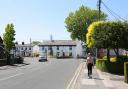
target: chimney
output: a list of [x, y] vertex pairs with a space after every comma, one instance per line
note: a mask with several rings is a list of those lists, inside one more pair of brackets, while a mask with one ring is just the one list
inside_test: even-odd
[[23, 45], [26, 43], [22, 42], [22, 46]]
[[54, 42], [52, 35], [50, 37], [50, 41], [53, 42]]
[[16, 45], [18, 45], [18, 42], [15, 42]]

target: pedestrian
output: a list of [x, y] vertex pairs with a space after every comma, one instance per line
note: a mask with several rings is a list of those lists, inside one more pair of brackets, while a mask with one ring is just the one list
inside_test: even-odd
[[86, 64], [87, 64], [88, 74], [88, 78], [92, 78], [92, 68], [94, 64], [94, 61], [92, 56], [91, 53], [88, 53]]

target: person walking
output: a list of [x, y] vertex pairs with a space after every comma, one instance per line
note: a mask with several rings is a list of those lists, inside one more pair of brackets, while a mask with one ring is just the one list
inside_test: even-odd
[[92, 56], [91, 53], [88, 53], [87, 60], [86, 61], [88, 72], [88, 78], [92, 78], [92, 68], [94, 64], [94, 61]]

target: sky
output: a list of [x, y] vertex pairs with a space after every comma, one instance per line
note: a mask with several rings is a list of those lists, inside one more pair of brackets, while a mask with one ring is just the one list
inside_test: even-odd
[[[21, 43], [23, 41], [26, 43], [30, 43], [30, 37], [32, 41], [36, 40], [41, 41], [46, 40], [50, 40], [50, 35], [52, 35], [54, 41], [55, 40], [71, 40], [69, 31], [68, 33], [65, 27], [66, 25], [64, 22], [66, 17], [68, 16], [70, 12], [73, 12], [83, 5], [93, 9], [97, 9], [97, 0], [0, 0], [0, 35], [2, 36], [5, 31], [5, 28], [7, 24], [12, 23], [14, 24], [14, 26], [16, 33], [16, 37], [15, 35], [16, 40], [14, 40], [19, 42], [17, 43]], [[125, 19], [128, 19], [128, 0], [103, 0], [106, 5], [113, 11], [119, 15], [121, 17]], [[108, 14], [108, 19], [112, 20], [115, 19], [112, 15], [108, 13], [107, 9], [104, 8], [102, 4], [101, 10]]]

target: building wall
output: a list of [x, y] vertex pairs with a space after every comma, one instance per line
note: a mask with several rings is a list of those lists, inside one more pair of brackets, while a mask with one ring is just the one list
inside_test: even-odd
[[[47, 50], [47, 54], [50, 54], [50, 47], [51, 47], [53, 52], [53, 56], [56, 57], [57, 55], [61, 57], [61, 55], [62, 57], [64, 52], [64, 55], [68, 57], [69, 56], [74, 57], [75, 57], [76, 53], [75, 54], [76, 50], [76, 47], [74, 46], [40, 46], [39, 49], [40, 54], [44, 53], [45, 51], [46, 50]], [[59, 49], [56, 48], [60, 47], [59, 48]], [[70, 49], [71, 49], [71, 50], [70, 51]], [[69, 53], [70, 53], [70, 54], [69, 55]], [[71, 55], [72, 53], [72, 56]]]
[[25, 56], [32, 56], [33, 49], [32, 45], [31, 47], [29, 46], [25, 46], [21, 45], [23, 46], [16, 46], [16, 50], [14, 50], [14, 51], [16, 55]]
[[40, 46], [37, 45], [33, 46], [33, 50], [32, 53], [35, 54], [39, 54], [39, 47]]
[[79, 57], [83, 57], [83, 52], [84, 52], [81, 41], [77, 41], [76, 50], [76, 56]]
[[[107, 50], [105, 49], [100, 49], [98, 55], [99, 53], [100, 57], [103, 57], [107, 55]], [[110, 52], [110, 56], [116, 56], [116, 55], [113, 49], [111, 49]], [[119, 55], [123, 55], [124, 51], [123, 49], [119, 49]]]

